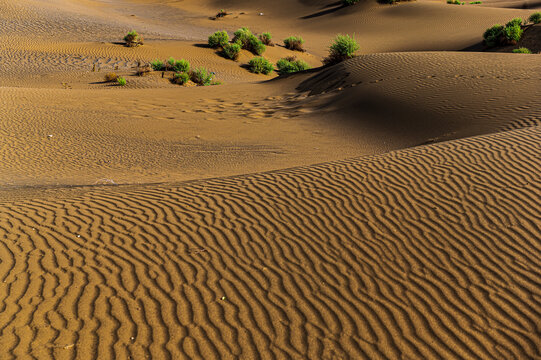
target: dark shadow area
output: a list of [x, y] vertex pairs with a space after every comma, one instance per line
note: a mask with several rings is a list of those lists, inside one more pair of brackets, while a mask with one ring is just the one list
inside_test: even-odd
[[[320, 11], [313, 14], [300, 17], [300, 19], [310, 19], [319, 17], [327, 15], [335, 12], [348, 6], [342, 3], [343, 2], [338, 2], [336, 6], [332, 8]], [[328, 5], [331, 6], [333, 5]]]
[[194, 47], [203, 48], [211, 48], [208, 44], [202, 43], [196, 43], [198, 44], [193, 44]]

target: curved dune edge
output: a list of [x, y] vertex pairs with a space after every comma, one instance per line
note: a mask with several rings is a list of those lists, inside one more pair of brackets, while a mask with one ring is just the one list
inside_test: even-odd
[[0, 207], [0, 280], [0, 344], [9, 357], [66, 358], [201, 359], [311, 358], [316, 359], [518, 358], [539, 359], [541, 328], [541, 240], [539, 203], [541, 186], [539, 150], [541, 127], [536, 126], [487, 136], [464, 139], [376, 156], [275, 172], [166, 186], [149, 186], [127, 190], [110, 188], [92, 191], [78, 197], [4, 202]]

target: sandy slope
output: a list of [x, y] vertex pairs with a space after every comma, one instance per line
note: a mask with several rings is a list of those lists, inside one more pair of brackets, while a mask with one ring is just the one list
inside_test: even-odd
[[[541, 359], [541, 215], [540, 211], [541, 65], [538, 55], [451, 51], [478, 48], [485, 27], [531, 13], [512, 0], [487, 1], [481, 6], [457, 6], [425, 0], [388, 7], [369, 0], [345, 9], [330, 0], [305, 1], [19, 0], [0, 0], [0, 347], [0, 359], [488, 359]], [[270, 30], [278, 40], [293, 33], [305, 36], [307, 52], [296, 55], [318, 67], [330, 40], [338, 32], [356, 33], [364, 55], [338, 65], [264, 82], [272, 77], [250, 74], [243, 66], [252, 56], [245, 51], [238, 62], [228, 61], [202, 45], [210, 32], [221, 28], [231, 31], [245, 24], [257, 31]], [[210, 69], [225, 85], [209, 87], [179, 87], [157, 73], [144, 77], [133, 76], [135, 64], [173, 56]], [[145, 34], [145, 46], [131, 50], [117, 43], [132, 27]], [[124, 89], [101, 82], [108, 70], [127, 76], [128, 84]], [[273, 61], [293, 53], [278, 45], [264, 54]], [[533, 49], [538, 49], [537, 27], [524, 40]], [[234, 14], [217, 21], [208, 19], [223, 7]]]
[[175, 186], [83, 190], [81, 195], [66, 193], [53, 200], [30, 200], [2, 203], [0, 227], [2, 263], [0, 267], [1, 344], [9, 357], [65, 358], [242, 359], [430, 358], [541, 359], [540, 345], [541, 287], [539, 208], [541, 189], [539, 149], [541, 127], [531, 128], [428, 146], [371, 157], [269, 173], [189, 183]]

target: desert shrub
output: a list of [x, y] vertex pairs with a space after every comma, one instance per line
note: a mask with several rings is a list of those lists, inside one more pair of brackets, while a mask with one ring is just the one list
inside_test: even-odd
[[200, 67], [190, 72], [190, 79], [195, 83], [201, 86], [207, 86], [211, 84], [213, 76], [212, 75], [208, 70], [202, 67]]
[[187, 60], [183, 59], [181, 59], [175, 61], [173, 66], [172, 67], [173, 71], [178, 72], [176, 73], [181, 73], [185, 72], [185, 73], [189, 72], [190, 68], [190, 64]]
[[329, 55], [324, 61], [325, 64], [335, 64], [340, 62], [354, 57], [356, 52], [360, 47], [354, 38], [347, 35], [337, 35], [333, 41], [329, 48]]
[[226, 31], [219, 31], [209, 36], [208, 41], [208, 45], [213, 48], [217, 48], [222, 47], [222, 48], [229, 43], [229, 37]]
[[497, 24], [486, 30], [483, 35], [484, 40], [486, 45], [490, 47], [493, 47], [497, 45], [502, 41], [500, 40], [503, 35], [504, 26]]
[[458, 0], [447, 0], [447, 4], [463, 5], [465, 4], [465, 3]]
[[250, 38], [249, 43], [249, 51], [256, 55], [261, 55], [265, 52], [266, 48], [266, 46], [255, 36], [253, 34]]
[[505, 26], [503, 30], [503, 33], [508, 42], [513, 43], [515, 43], [519, 41], [522, 35], [523, 31], [520, 25], [514, 24], [513, 24], [509, 26]]
[[150, 63], [151, 68], [156, 71], [160, 71], [165, 70], [165, 64], [162, 60], [156, 59]]
[[356, 3], [360, 1], [358, 0], [342, 0], [342, 3], [347, 6], [356, 4]]
[[227, 58], [233, 60], [237, 60], [239, 56], [241, 48], [240, 44], [235, 43], [231, 43], [233, 44], [227, 44], [227, 45], [223, 47], [223, 55]]
[[250, 71], [257, 74], [261, 73], [266, 75], [270, 74], [273, 70], [273, 64], [268, 60], [263, 57], [256, 57], [252, 59], [249, 62]]
[[243, 27], [234, 32], [234, 37], [232, 41], [233, 42], [238, 44], [242, 47], [241, 48], [249, 50], [250, 39], [253, 35], [251, 31], [247, 28]]
[[284, 41], [285, 47], [290, 50], [303, 51], [305, 51], [304, 50], [303, 46], [304, 42], [303, 38], [299, 36], [291, 36], [283, 40]]
[[537, 13], [533, 13], [528, 19], [528, 21], [532, 23], [537, 24], [541, 23], [541, 12], [535, 12]]
[[124, 39], [126, 46], [131, 47], [136, 47], [140, 45], [143, 45], [143, 39], [137, 32], [132, 30], [133, 31], [128, 32]]
[[223, 83], [220, 81], [212, 81], [210, 84], [211, 86], [220, 85]]
[[104, 78], [105, 82], [117, 82], [118, 77], [119, 78], [117, 74], [113, 72], [109, 72], [111, 73], [107, 73]]
[[468, 3], [473, 5], [476, 4], [482, 4], [482, 1], [473, 1], [471, 2]]
[[264, 45], [269, 46], [274, 46], [274, 43], [273, 43], [271, 34], [268, 32], [266, 32], [259, 35], [259, 39]]
[[522, 47], [521, 48], [513, 49], [512, 52], [515, 53], [530, 54], [532, 53], [528, 48]]
[[121, 86], [125, 86], [127, 82], [125, 78], [123, 77], [118, 77], [117, 80], [118, 85]]
[[522, 25], [523, 21], [523, 19], [519, 18], [515, 18], [506, 23], [505, 27], [520, 26]]
[[307, 70], [311, 68], [305, 61], [301, 60], [294, 59], [288, 58], [283, 58], [279, 60], [278, 59], [277, 65], [278, 71], [280, 74], [284, 74], [293, 73], [295, 72]]
[[176, 84], [183, 85], [187, 83], [190, 79], [190, 75], [189, 74], [185, 72], [180, 72], [182, 73], [175, 73], [173, 76], [172, 82]]

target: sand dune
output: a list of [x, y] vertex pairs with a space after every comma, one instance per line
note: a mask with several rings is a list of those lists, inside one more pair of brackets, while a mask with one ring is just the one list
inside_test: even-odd
[[10, 357], [67, 358], [321, 358], [412, 358], [540, 358], [539, 327], [541, 288], [539, 210], [540, 180], [538, 155], [541, 127], [531, 128], [389, 153], [378, 156], [281, 171], [168, 186], [132, 188], [81, 189], [82, 194], [65, 193], [54, 200], [28, 200], [2, 203], [0, 227], [3, 259], [0, 267], [2, 346]]
[[[539, 51], [539, 25], [528, 27], [520, 43], [484, 52], [481, 35], [487, 27], [518, 17], [527, 18], [538, 4], [531, 1], [489, 0], [480, 5], [449, 5], [442, 1], [421, 0], [389, 6], [366, 0], [348, 8], [333, 0], [304, 1], [20, 0], [0, 0], [0, 342], [2, 359], [541, 359], [541, 176], [540, 55], [505, 54], [520, 45]], [[277, 43], [263, 54], [273, 62], [294, 54], [316, 69], [282, 77], [251, 74], [245, 65], [253, 55], [243, 50], [238, 62], [227, 60], [205, 45], [209, 33], [223, 29], [231, 32], [241, 26], [272, 32]], [[137, 64], [172, 56], [209, 69], [224, 85], [207, 87], [181, 86], [170, 83], [171, 74], [134, 75]], [[339, 32], [354, 34], [362, 46], [358, 57], [333, 66], [320, 67], [331, 39]], [[295, 33], [306, 38], [306, 53], [284, 49], [280, 40]], [[132, 28], [145, 35], [145, 46], [128, 49], [119, 41]], [[103, 82], [105, 73], [112, 71], [128, 79], [125, 88]], [[223, 19], [210, 20], [222, 8], [231, 13]]]

